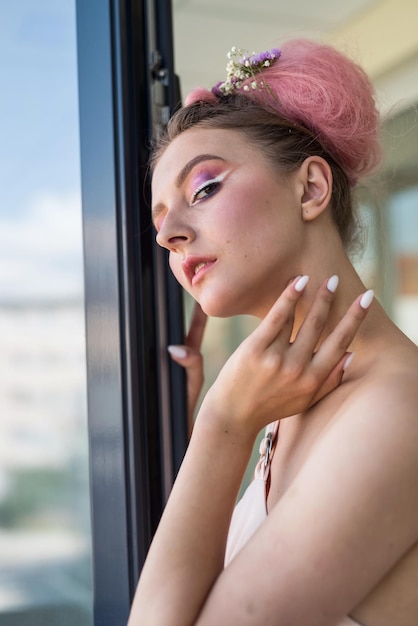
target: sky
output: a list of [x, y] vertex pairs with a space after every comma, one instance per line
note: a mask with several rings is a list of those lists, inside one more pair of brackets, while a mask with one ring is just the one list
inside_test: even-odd
[[[71, 482], [87, 474], [85, 339], [83, 307], [76, 304], [71, 307], [5, 309], [3, 303], [65, 301], [83, 297], [83, 283], [75, 13], [75, 0], [0, 0], [0, 340], [1, 344], [0, 501], [10, 494], [17, 520], [10, 528], [2, 518], [0, 533], [1, 566], [0, 617], [13, 611], [20, 616], [23, 607], [43, 604], [55, 607], [70, 602], [65, 595], [70, 588], [71, 603], [79, 606], [90, 605], [91, 599], [84, 582], [90, 574], [81, 569], [85, 561], [89, 568], [87, 548], [89, 544], [88, 485]], [[36, 493], [37, 508], [28, 515], [27, 509], [31, 493]], [[74, 585], [70, 578], [68, 563], [74, 564], [71, 577], [82, 582]], [[55, 488], [46, 483], [53, 470]], [[71, 467], [71, 475], [65, 476], [62, 469]], [[65, 488], [56, 495], [61, 486], [59, 471]], [[41, 558], [43, 573], [39, 576]]]
[[0, 301], [6, 300], [73, 297], [82, 293], [82, 250], [78, 110], [75, 10], [75, 0], [19, 0], [19, 2], [2, 2], [0, 10], [0, 83], [2, 87], [0, 101]]

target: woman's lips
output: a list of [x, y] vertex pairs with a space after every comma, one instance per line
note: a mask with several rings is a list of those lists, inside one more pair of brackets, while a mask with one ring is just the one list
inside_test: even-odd
[[182, 264], [183, 270], [187, 278], [191, 285], [195, 285], [208, 270], [213, 266], [217, 259], [205, 257], [188, 257]]
[[202, 277], [205, 273], [212, 268], [215, 262], [216, 261], [209, 261], [198, 265], [195, 269], [195, 273], [192, 279], [192, 285], [194, 286]]

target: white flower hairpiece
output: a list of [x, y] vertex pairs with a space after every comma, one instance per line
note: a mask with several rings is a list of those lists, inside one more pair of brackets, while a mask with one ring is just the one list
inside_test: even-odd
[[234, 46], [228, 53], [227, 76], [226, 80], [217, 84], [211, 91], [216, 95], [228, 95], [239, 90], [246, 91], [263, 89], [266, 85], [263, 80], [257, 80], [256, 75], [261, 73], [264, 69], [269, 67], [275, 63], [281, 56], [281, 51], [275, 48], [258, 54], [254, 53], [250, 54], [246, 50], [239, 49]]

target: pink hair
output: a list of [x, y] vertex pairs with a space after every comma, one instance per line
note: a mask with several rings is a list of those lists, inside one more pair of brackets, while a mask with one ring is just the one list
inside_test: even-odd
[[[291, 121], [298, 122], [315, 134], [325, 149], [335, 158], [353, 184], [373, 170], [381, 159], [381, 150], [378, 140], [379, 117], [374, 98], [374, 90], [370, 81], [361, 67], [331, 46], [303, 39], [289, 40], [281, 46], [282, 53], [280, 59], [270, 67], [263, 70], [263, 80], [268, 84], [267, 88], [243, 92], [263, 106], [267, 105]], [[216, 102], [213, 92], [200, 88], [190, 93], [186, 100], [187, 106], [199, 101]]]
[[200, 101], [207, 102], [211, 102], [216, 103], [217, 99], [215, 95], [209, 90], [205, 88], [201, 87], [197, 87], [192, 90], [186, 97], [184, 103], [185, 106], [188, 106]]

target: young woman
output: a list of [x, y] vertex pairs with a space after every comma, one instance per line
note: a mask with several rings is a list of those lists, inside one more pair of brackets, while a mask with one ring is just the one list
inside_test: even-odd
[[[416, 626], [418, 622], [418, 384], [418, 349], [396, 328], [354, 270], [347, 254], [354, 232], [352, 189], [379, 162], [378, 119], [371, 86], [362, 69], [332, 48], [307, 41], [290, 41], [281, 49], [250, 57], [233, 50], [226, 81], [210, 91], [196, 90], [172, 120], [155, 153], [153, 179], [153, 215], [158, 244], [170, 250], [170, 265], [177, 279], [198, 302], [207, 315], [224, 317], [239, 314], [257, 315], [261, 323], [228, 360], [202, 402], [183, 463], [144, 566], [128, 626], [339, 626], [353, 624], [368, 626]], [[256, 477], [235, 509], [236, 496], [258, 432], [267, 427]]]

